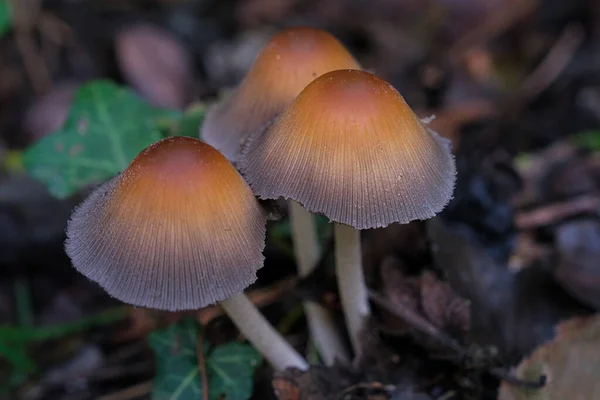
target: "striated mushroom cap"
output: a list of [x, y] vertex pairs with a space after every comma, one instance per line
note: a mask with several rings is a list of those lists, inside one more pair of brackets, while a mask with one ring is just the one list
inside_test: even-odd
[[285, 109], [294, 99], [312, 80], [325, 73], [333, 70], [349, 68], [360, 69], [359, 64], [338, 40], [325, 31], [306, 27], [286, 29], [276, 35], [261, 51], [247, 75], [233, 94], [210, 109], [201, 128], [201, 138], [219, 150], [231, 161], [236, 161], [243, 141], [248, 135], [264, 126]]
[[238, 166], [257, 195], [264, 199], [285, 198], [297, 201], [310, 212], [322, 214], [333, 221], [362, 229], [382, 227], [396, 222], [407, 223], [413, 220], [430, 218], [443, 209], [452, 197], [456, 172], [449, 141], [428, 129], [414, 113], [396, 89], [389, 83], [369, 73], [356, 70], [340, 70], [327, 73], [309, 84], [286, 111], [281, 114], [265, 132], [252, 135], [246, 143]]
[[196, 139], [185, 137], [171, 137], [160, 141], [143, 150], [121, 174], [98, 188], [74, 211], [67, 228], [66, 251], [78, 271], [101, 286], [112, 296], [124, 302], [138, 306], [167, 310], [197, 309], [220, 301], [242, 291], [256, 280], [256, 271], [262, 267], [266, 225], [265, 214], [248, 185], [224, 156], [212, 147]]

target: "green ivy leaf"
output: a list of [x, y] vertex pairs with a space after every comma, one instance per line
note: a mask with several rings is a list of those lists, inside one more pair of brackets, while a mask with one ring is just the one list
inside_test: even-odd
[[23, 166], [35, 178], [45, 183], [52, 194], [59, 198], [67, 197], [89, 184], [102, 182], [122, 171], [143, 148], [167, 136], [163, 128], [166, 123], [175, 123], [182, 115], [177, 111], [155, 108], [144, 101], [132, 92], [109, 81], [100, 80], [87, 84], [78, 90], [66, 121], [62, 129], [42, 139], [26, 151], [23, 156]]
[[9, 32], [12, 27], [13, 19], [13, 14], [11, 6], [7, 0], [0, 0], [0, 39]]
[[[202, 398], [202, 389], [197, 356], [197, 345], [201, 327], [192, 319], [186, 319], [162, 331], [155, 332], [150, 335], [149, 342], [155, 354], [157, 369], [154, 383], [153, 400], [196, 400]], [[209, 343], [205, 342], [203, 348], [209, 385], [209, 400], [246, 400], [251, 397], [253, 389], [253, 377], [254, 371], [261, 361], [261, 357], [251, 346], [238, 343], [231, 343], [213, 348]]]
[[224, 399], [229, 400], [246, 400], [251, 397], [253, 390], [253, 377], [255, 368], [260, 365], [261, 357], [259, 353], [251, 346], [239, 343], [232, 342], [215, 348], [207, 359], [207, 368], [210, 380], [209, 383], [209, 399], [212, 400]]
[[572, 137], [572, 142], [575, 146], [595, 152], [600, 151], [600, 131], [594, 130], [591, 131], [583, 132]]
[[199, 137], [199, 128], [204, 119], [205, 113], [205, 106], [201, 103], [195, 103], [188, 107], [179, 121], [172, 125], [172, 136], [187, 136], [197, 138]]

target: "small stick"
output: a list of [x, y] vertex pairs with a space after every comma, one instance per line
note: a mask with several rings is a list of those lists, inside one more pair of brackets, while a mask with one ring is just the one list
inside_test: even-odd
[[[284, 296], [290, 294], [296, 285], [297, 280], [295, 277], [285, 279], [271, 286], [263, 288], [250, 290], [247, 295], [255, 305], [260, 308], [270, 305], [276, 302]], [[218, 305], [206, 307], [198, 311], [196, 315], [198, 321], [203, 325], [205, 325], [214, 319], [223, 315], [223, 309]]]
[[34, 39], [33, 34], [34, 25], [37, 20], [40, 8], [40, 0], [35, 0], [29, 3], [29, 7], [21, 1], [15, 0], [9, 0], [15, 16], [14, 30], [16, 43], [22, 58], [23, 64], [35, 92], [39, 95], [45, 93], [51, 84], [51, 77], [44, 60], [39, 51]]
[[504, 107], [508, 118], [514, 119], [522, 108], [537, 97], [557, 80], [560, 75], [569, 64], [585, 38], [582, 26], [571, 24], [564, 29], [544, 58], [537, 66], [522, 82], [518, 89], [513, 92], [505, 101]]
[[469, 31], [453, 44], [448, 51], [448, 57], [451, 63], [456, 64], [460, 63], [469, 50], [475, 48], [491, 41], [506, 32], [524, 18], [532, 13], [536, 8], [540, 6], [540, 0], [522, 0], [524, 1], [513, 2], [511, 6], [505, 7], [500, 11], [493, 13], [473, 29]]
[[593, 195], [582, 195], [567, 201], [554, 203], [537, 208], [531, 211], [523, 212], [518, 213], [515, 217], [516, 226], [521, 230], [527, 230], [536, 228], [554, 223], [571, 216], [582, 213], [599, 211], [600, 207], [600, 197]]
[[205, 359], [204, 354], [204, 349], [205, 329], [201, 329], [201, 332], [198, 338], [197, 345], [197, 356], [202, 389], [202, 400], [209, 400], [209, 385]]
[[146, 396], [150, 394], [153, 387], [153, 383], [150, 379], [149, 381], [143, 382], [119, 391], [103, 396], [97, 398], [97, 400], [130, 400]]
[[568, 65], [584, 40], [584, 32], [581, 26], [572, 24], [566, 27], [555, 42], [550, 50], [534, 71], [523, 81], [514, 98], [519, 99], [522, 103], [526, 103], [535, 98], [555, 81], [561, 73]]

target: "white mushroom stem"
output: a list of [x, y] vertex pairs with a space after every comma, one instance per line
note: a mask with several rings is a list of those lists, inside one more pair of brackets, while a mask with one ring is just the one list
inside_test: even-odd
[[[322, 306], [314, 302], [304, 301], [303, 305], [311, 338], [326, 366], [332, 366], [336, 360], [343, 361], [349, 361], [349, 356], [343, 342], [342, 337], [336, 326], [332, 315]], [[313, 215], [296, 202], [288, 201], [293, 244], [299, 277], [306, 277], [313, 271], [317, 264], [320, 256], [320, 251], [314, 219]]]
[[359, 351], [359, 335], [363, 328], [364, 321], [371, 313], [368, 297], [368, 293], [362, 268], [362, 264], [360, 232], [353, 227], [335, 223], [334, 228], [335, 250], [335, 258], [336, 272], [341, 301], [350, 338], [356, 355]]
[[232, 296], [220, 303], [222, 307], [240, 331], [255, 348], [260, 352], [276, 371], [281, 371], [291, 367], [306, 371], [309, 367], [307, 362], [275, 329], [265, 318], [244, 293], [240, 293]]

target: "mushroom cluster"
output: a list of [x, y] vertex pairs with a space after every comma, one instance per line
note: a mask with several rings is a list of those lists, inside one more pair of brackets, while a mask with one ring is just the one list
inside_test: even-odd
[[[105, 289], [112, 296], [131, 305], [164, 310], [194, 310], [218, 302], [246, 337], [278, 371], [290, 367], [308, 369], [307, 361], [276, 331], [243, 293], [256, 279], [256, 272], [263, 266], [266, 224], [266, 213], [256, 199], [287, 199], [299, 276], [306, 276], [314, 269], [320, 252], [312, 213], [324, 215], [334, 224], [336, 269], [342, 305], [354, 354], [360, 354], [359, 336], [370, 310], [362, 267], [360, 230], [430, 218], [443, 209], [452, 196], [456, 169], [448, 141], [426, 127], [391, 84], [362, 69], [351, 54], [331, 34], [312, 28], [292, 28], [279, 33], [261, 51], [245, 79], [229, 98], [223, 99], [210, 109], [201, 130], [201, 139], [170, 136], [144, 149], [123, 172], [96, 189], [73, 213], [67, 228], [66, 251], [76, 269]], [[350, 360], [345, 344], [329, 313], [315, 303], [304, 302], [310, 333], [325, 364]]]

